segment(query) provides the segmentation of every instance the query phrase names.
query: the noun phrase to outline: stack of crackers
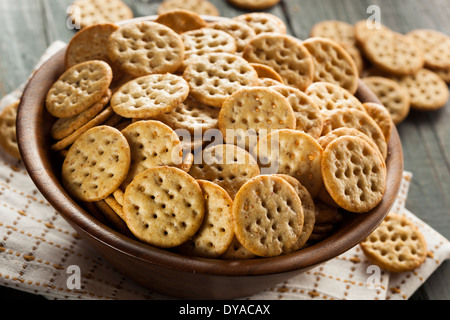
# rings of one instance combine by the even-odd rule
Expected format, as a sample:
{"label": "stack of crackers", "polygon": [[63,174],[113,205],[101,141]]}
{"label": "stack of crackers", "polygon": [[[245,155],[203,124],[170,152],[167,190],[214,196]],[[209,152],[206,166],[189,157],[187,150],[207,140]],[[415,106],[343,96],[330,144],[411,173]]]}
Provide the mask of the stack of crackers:
{"label": "stack of crackers", "polygon": [[329,236],[346,215],[369,214],[383,198],[387,182],[386,160],[388,153],[387,146],[394,123],[388,110],[382,105],[361,102],[355,96],[359,79],[358,63],[339,41],[317,36],[301,41],[287,34],[284,22],[269,13],[250,13],[209,23],[193,11],[178,9],[159,14],[155,21],[133,21],[119,26],[111,23],[94,24],[79,31],[69,43],[66,53],[66,70],[48,91],[45,109],[57,119],[51,129],[52,149],[62,157],[62,183],[69,194],[84,205],[98,219],[130,237],[154,246],[193,256],[223,259],[245,259],[276,256],[295,252]]}

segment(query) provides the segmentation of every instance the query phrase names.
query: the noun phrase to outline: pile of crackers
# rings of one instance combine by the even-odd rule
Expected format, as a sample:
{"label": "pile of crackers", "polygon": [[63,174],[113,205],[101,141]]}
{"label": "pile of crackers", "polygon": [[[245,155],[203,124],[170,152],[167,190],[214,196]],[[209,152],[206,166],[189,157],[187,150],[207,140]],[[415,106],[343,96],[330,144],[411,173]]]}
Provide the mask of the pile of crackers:
{"label": "pile of crackers", "polygon": [[[287,34],[284,22],[271,14],[260,12],[209,22],[190,10],[177,9],[160,13],[155,21],[133,21],[126,24],[100,23],[86,26],[75,35],[67,47],[64,72],[48,91],[45,109],[56,118],[51,130],[52,150],[62,157],[62,183],[66,190],[100,221],[128,236],[151,245],[191,256],[222,259],[245,259],[276,256],[295,252],[329,236],[346,215],[369,214],[383,199],[387,180],[386,160],[388,156],[388,144],[394,123],[392,114],[386,106],[358,101],[356,97],[360,68],[348,49],[338,41],[319,35],[301,41]],[[373,236],[368,241],[373,244],[379,240]]]}

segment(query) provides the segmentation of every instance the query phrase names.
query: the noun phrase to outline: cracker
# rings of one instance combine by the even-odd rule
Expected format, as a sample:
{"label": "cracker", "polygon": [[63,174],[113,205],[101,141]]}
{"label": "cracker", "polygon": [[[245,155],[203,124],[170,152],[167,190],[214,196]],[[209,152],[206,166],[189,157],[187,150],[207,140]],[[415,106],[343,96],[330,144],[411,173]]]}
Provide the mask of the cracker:
{"label": "cracker", "polygon": [[394,125],[389,112],[383,105],[377,103],[369,102],[364,102],[363,105],[368,113],[375,121],[378,125],[382,131],[387,143],[390,139],[391,135]]}
{"label": "cracker", "polygon": [[228,33],[234,37],[236,45],[236,54],[241,55],[245,47],[248,43],[256,34],[253,28],[245,23],[237,21],[230,19],[214,22],[208,24],[208,27],[214,29],[224,31]]}
{"label": "cracker", "polygon": [[356,93],[358,87],[359,73],[356,64],[350,54],[337,42],[326,38],[314,37],[303,41],[303,44],[313,57],[314,65],[314,73],[313,82],[328,82],[336,84],[347,90],[352,94]]}
{"label": "cracker", "polygon": [[402,123],[408,115],[410,110],[410,99],[408,91],[395,81],[391,79],[379,76],[369,76],[362,79],[364,83],[368,86],[390,113],[392,121],[396,124]]}
{"label": "cracker", "polygon": [[367,258],[373,263],[390,272],[402,272],[411,271],[419,267],[426,260],[427,254],[427,244],[423,235],[416,225],[409,219],[403,215],[392,212],[390,212],[380,225],[364,240],[360,244],[361,249]]}
{"label": "cracker", "polygon": [[450,83],[450,68],[446,69],[431,69],[430,67],[430,70],[434,72],[440,77],[448,84]]}
{"label": "cracker", "polygon": [[61,151],[72,145],[80,136],[88,130],[104,123],[110,117],[115,113],[109,105],[102,111],[97,115],[85,124],[66,137],[58,141],[51,145],[51,149],[55,151]]}
{"label": "cracker", "polygon": [[303,91],[312,83],[314,74],[314,64],[312,56],[303,44],[295,38],[288,35],[277,33],[261,33],[251,40],[244,50],[243,57],[250,62],[264,64],[275,70],[282,78],[285,84],[295,87]]}
{"label": "cracker", "polygon": [[408,91],[410,99],[410,108],[423,111],[427,111],[436,110],[444,107],[449,99],[449,92],[448,87],[444,80],[431,70],[425,69],[421,69],[414,75],[392,78],[396,81],[404,88]]}
{"label": "cracker", "polygon": [[382,70],[391,74],[400,75],[410,75],[415,73],[424,67],[424,57],[422,52],[411,38],[399,33],[386,29],[382,30],[373,30],[368,35],[362,45],[362,50],[367,58],[373,65]]}
{"label": "cracker", "polygon": [[122,189],[118,188],[117,190],[112,193],[112,195],[116,201],[120,206],[123,206],[123,197],[124,193]]}
{"label": "cracker", "polygon": [[332,111],[339,109],[349,108],[353,109],[357,109],[361,111],[365,111],[365,109],[361,102],[352,94],[347,90],[343,88],[336,84],[325,82],[316,82],[311,85],[306,89],[305,93],[312,98],[319,108],[324,116],[328,115]]}
{"label": "cracker", "polygon": [[335,41],[341,44],[346,44],[352,46],[356,46],[355,31],[354,25],[343,21],[333,20],[325,20],[314,24],[310,31],[310,37],[318,37],[327,38]]}
{"label": "cracker", "polygon": [[66,70],[52,86],[49,90],[46,99],[46,108],[50,114],[59,118],[70,117],[78,114],[87,109],[100,99],[102,98],[112,81],[112,69],[106,62],[98,60],[93,60],[78,64]]}
{"label": "cracker", "polygon": [[134,123],[128,126],[121,132],[127,140],[130,147],[131,161],[127,176],[122,184],[122,190],[132,181],[135,176],[149,168],[161,166],[180,166],[182,162],[182,145],[176,133],[168,126],[159,121],[149,120],[142,120]]}
{"label": "cracker", "polygon": [[[123,205],[118,202],[113,195],[109,195],[109,196],[102,200],[123,220],[124,218],[123,209]],[[122,203],[123,203],[123,199],[122,198]],[[123,198],[123,193],[122,196]]]}
{"label": "cracker", "polygon": [[255,70],[257,73],[259,78],[269,78],[277,81],[281,83],[283,83],[283,79],[281,77],[275,70],[268,66],[264,64],[256,63],[251,63],[251,65]]}
{"label": "cracker", "polygon": [[97,126],[83,133],[72,145],[69,150],[62,166],[62,181],[65,188],[74,198],[88,202],[93,202],[102,200],[115,191],[120,185],[127,175],[130,164],[130,148],[128,143],[124,136],[117,129],[107,126]]}
{"label": "cracker", "polygon": [[364,133],[375,142],[383,158],[386,159],[387,155],[387,143],[384,137],[384,135],[381,129],[373,119],[365,112],[354,109],[339,109],[330,113],[325,119],[322,135],[326,135],[333,130],[342,127],[354,128]]}
{"label": "cracker", "polygon": [[377,32],[377,30],[387,30],[389,31],[390,29],[384,25],[374,20],[364,19],[366,20],[361,20],[355,23],[354,28],[354,34],[356,43],[359,48],[361,48],[366,40],[370,35],[373,32]]}
{"label": "cracker", "polygon": [[180,34],[185,48],[185,57],[182,65],[178,70],[182,72],[189,65],[196,61],[199,57],[209,53],[217,52],[228,53],[232,54],[236,52],[236,42],[233,36],[224,31],[206,27],[199,29],[190,31]]}
{"label": "cracker", "polygon": [[425,67],[432,69],[450,69],[450,38],[447,34],[440,32],[436,30],[428,29],[417,29],[407,33],[407,37],[412,38],[419,48],[423,51],[424,55],[425,63]]}
{"label": "cracker", "polygon": [[296,121],[295,115],[291,106],[286,98],[281,94],[268,88],[262,87],[252,87],[239,90],[230,96],[224,103],[219,113],[218,126],[226,142],[237,145],[248,150],[253,150],[258,139],[274,130],[281,129],[295,129]]}
{"label": "cracker", "polygon": [[258,81],[258,86],[268,87],[277,86],[282,86],[285,84],[283,83],[270,78],[259,78]]}
{"label": "cracker", "polygon": [[254,153],[261,167],[265,169],[269,173],[287,174],[299,180],[302,185],[305,186],[313,198],[317,196],[322,186],[322,181],[321,162],[323,149],[316,140],[306,133],[295,130],[285,129],[275,131],[260,139],[254,151]]}
{"label": "cracker", "polygon": [[198,256],[208,258],[217,258],[225,252],[231,244],[234,238],[234,228],[232,220],[232,211],[233,201],[225,190],[216,184],[205,180],[197,180],[202,190],[205,203],[205,216],[201,226],[193,238],[181,245],[178,249],[181,252],[190,256]]}
{"label": "cracker", "polygon": [[242,245],[236,237],[234,237],[232,242],[228,249],[220,256],[221,259],[228,260],[239,260],[252,259],[256,257],[258,257],[252,253],[243,246]]}
{"label": "cracker", "polygon": [[313,231],[316,221],[316,211],[314,201],[307,189],[296,179],[291,176],[282,174],[276,175],[280,177],[290,183],[294,188],[300,199],[302,204],[303,211],[304,217],[304,221],[302,231],[300,236],[297,240],[296,244],[290,248],[291,252],[296,251],[303,248]]}
{"label": "cracker", "polygon": [[111,106],[116,113],[126,118],[147,118],[156,116],[163,113],[169,112],[186,99],[189,93],[189,88],[188,84],[182,77],[172,74],[154,74],[137,78],[128,82],[118,89],[111,99]]}
{"label": "cracker", "polygon": [[132,238],[134,238],[123,219],[118,215],[116,211],[111,208],[105,200],[101,200],[93,203],[93,204],[103,217],[106,223],[110,225],[112,228],[116,230],[122,234]]}
{"label": "cracker", "polygon": [[10,155],[17,159],[21,159],[18,143],[16,135],[16,123],[18,108],[21,100],[18,100],[8,105],[1,111],[0,116],[0,146]]}
{"label": "cracker", "polygon": [[260,169],[256,161],[250,153],[239,147],[229,144],[218,144],[220,145],[209,146],[205,148],[201,154],[202,159],[195,158],[192,166],[189,172],[196,180],[208,180],[217,184],[226,190],[233,199],[242,185],[250,179],[260,174]]}
{"label": "cracker", "polygon": [[287,30],[285,23],[281,19],[274,15],[266,12],[253,12],[249,13],[243,14],[232,18],[233,20],[245,23],[254,29],[254,30],[257,35],[263,33],[273,33],[271,32],[277,33],[286,34]]}
{"label": "cracker", "polygon": [[126,224],[134,235],[142,241],[154,246],[163,248],[176,247],[193,237],[202,224],[205,210],[203,194],[198,182],[182,170],[172,167],[153,167],[136,176],[125,190],[123,210]]}
{"label": "cracker", "polygon": [[227,0],[229,3],[239,8],[246,10],[265,10],[270,8],[274,6],[280,2],[280,0]]}
{"label": "cracker", "polygon": [[180,36],[170,28],[158,23],[149,21],[142,21],[130,23],[123,25],[110,36],[108,47],[108,55],[113,63],[119,64],[124,71],[135,77],[145,76],[149,74],[166,73],[171,73],[176,71],[182,64],[184,57],[184,46]]}
{"label": "cracker", "polygon": [[303,226],[303,210],[301,201],[294,188],[285,180],[274,175],[261,175],[252,179],[242,186],[235,198],[233,205],[233,219],[236,237],[244,247],[257,256],[270,257],[289,252],[300,236]]}
{"label": "cracker", "polygon": [[206,26],[206,21],[199,15],[194,12],[188,10],[180,9],[176,9],[160,14],[155,20],[155,22],[165,25],[180,34],[181,33],[188,31],[202,28]]}
{"label": "cracker", "polygon": [[358,137],[348,136],[343,136],[334,140],[328,144],[323,153],[322,162],[322,172],[324,184],[329,194],[338,205],[347,211],[359,213],[367,212],[376,207],[383,197],[386,186],[386,166],[383,160],[379,156],[378,152],[362,139]]}
{"label": "cracker", "polygon": [[182,9],[189,10],[201,15],[205,15],[218,16],[220,15],[219,11],[216,6],[209,1],[203,0],[165,0],[158,6],[157,13],[162,14],[169,11],[176,9]]}
{"label": "cracker", "polygon": [[102,111],[109,101],[111,97],[111,90],[107,89],[103,97],[86,110],[74,116],[66,118],[59,118],[52,126],[51,131],[51,135],[55,140],[60,140],[65,138],[80,128],[87,123]]}
{"label": "cracker", "polygon": [[76,0],[69,9],[71,9],[69,15],[74,23],[82,28],[101,23],[113,23],[133,18],[134,16],[133,12],[129,6],[124,2],[120,0]]}
{"label": "cracker", "polygon": [[159,115],[157,119],[165,123],[175,130],[186,130],[192,134],[200,131],[203,133],[208,130],[214,129],[218,127],[218,120],[219,110],[220,109],[203,104],[190,96],[188,98],[177,106],[170,112]]}
{"label": "cracker", "polygon": [[338,207],[332,206],[329,205],[320,201],[315,201],[315,222],[318,224],[335,224],[341,222],[343,218],[343,216]]}
{"label": "cracker", "polygon": [[287,86],[272,86],[269,88],[282,94],[288,101],[293,109],[296,120],[296,125],[295,129],[306,133],[315,138],[320,137],[323,127],[323,117],[319,108],[313,100],[313,99],[303,92],[295,88]]}
{"label": "cracker", "polygon": [[218,53],[206,54],[200,57],[186,68],[183,74],[183,78],[188,82],[190,90],[190,94],[199,101],[203,103],[214,107],[221,108],[224,101],[236,91],[244,87],[257,85],[258,77],[256,72],[247,61],[240,57],[229,53]]}
{"label": "cracker", "polygon": [[186,172],[189,172],[194,162],[194,154],[188,150],[187,152],[183,151],[183,157],[182,162],[178,167],[182,170]]}

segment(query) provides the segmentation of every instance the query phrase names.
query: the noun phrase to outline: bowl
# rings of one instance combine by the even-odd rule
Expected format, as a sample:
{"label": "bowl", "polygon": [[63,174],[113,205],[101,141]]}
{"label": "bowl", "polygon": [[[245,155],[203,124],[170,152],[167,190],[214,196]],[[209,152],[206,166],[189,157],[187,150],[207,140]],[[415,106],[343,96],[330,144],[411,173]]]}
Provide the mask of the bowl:
{"label": "bowl", "polygon": [[[247,297],[309,270],[343,253],[357,245],[373,231],[382,221],[394,204],[399,190],[403,171],[403,156],[401,143],[398,133],[394,128],[388,145],[387,170],[387,184],[385,194],[378,206],[369,212],[361,214],[346,213],[342,222],[330,236],[319,242],[297,252],[276,257],[245,260],[230,260],[210,259],[186,256],[166,250],[157,248],[127,237],[97,220],[66,192],[61,183],[60,174],[61,163],[50,149],[50,129],[54,120],[45,107],[45,97],[50,87],[64,71],[64,62],[65,48],[55,54],[34,73],[25,87],[19,108],[17,120],[17,133],[20,150],[24,164],[28,173],[38,189],[47,200],[76,231],[87,242],[116,269],[142,286],[174,298],[189,299],[230,299]],[[360,81],[356,96],[363,102],[379,102],[376,96]],[[155,15],[135,20],[153,20]],[[218,18],[203,17],[210,22]]]}

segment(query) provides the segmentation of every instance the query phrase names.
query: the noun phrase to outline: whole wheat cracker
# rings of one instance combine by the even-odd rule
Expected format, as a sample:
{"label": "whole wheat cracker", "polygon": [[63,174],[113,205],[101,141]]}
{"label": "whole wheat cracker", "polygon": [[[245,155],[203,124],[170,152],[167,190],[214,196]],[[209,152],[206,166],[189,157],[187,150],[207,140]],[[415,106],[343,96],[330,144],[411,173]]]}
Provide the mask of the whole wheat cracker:
{"label": "whole wheat cracker", "polygon": [[450,37],[446,34],[442,32],[436,30],[428,29],[416,29],[406,34],[406,36],[412,38],[418,46],[423,52],[425,61],[425,67],[432,69],[450,69]]}
{"label": "whole wheat cracker", "polygon": [[254,29],[254,30],[257,35],[263,33],[269,33],[273,32],[277,33],[286,34],[287,32],[287,28],[285,24],[281,19],[274,15],[266,12],[250,12],[252,13],[247,13],[236,16],[232,18],[233,20],[245,23]]}

